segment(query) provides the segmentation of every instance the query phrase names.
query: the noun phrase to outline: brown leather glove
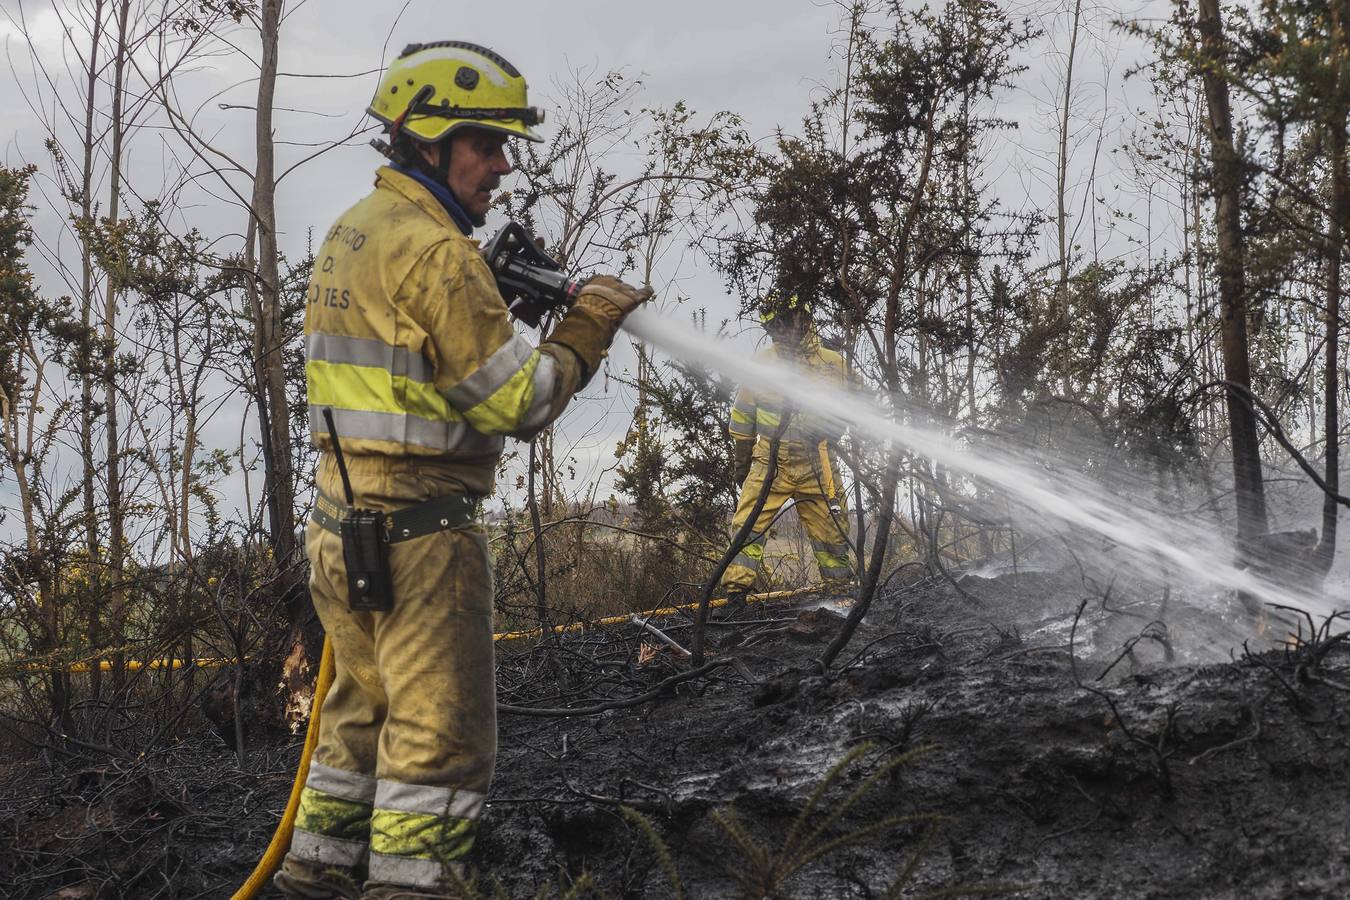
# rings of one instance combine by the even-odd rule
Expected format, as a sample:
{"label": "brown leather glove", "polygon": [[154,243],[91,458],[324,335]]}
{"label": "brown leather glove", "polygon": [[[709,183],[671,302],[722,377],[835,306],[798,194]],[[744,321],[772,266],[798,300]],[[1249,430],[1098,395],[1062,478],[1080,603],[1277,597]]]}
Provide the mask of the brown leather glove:
{"label": "brown leather glove", "polygon": [[571,309],[546,340],[569,348],[580,358],[585,368],[584,380],[588,380],[598,368],[605,351],[611,343],[624,318],[654,294],[650,287],[635,288],[611,276],[595,276],[585,283]]}
{"label": "brown leather glove", "polygon": [[737,485],[743,485],[749,475],[752,465],[755,440],[751,439],[734,439],[734,473]]}
{"label": "brown leather glove", "polygon": [[612,325],[612,333],[617,331],[624,318],[639,306],[654,296],[651,287],[635,288],[612,276],[601,275],[589,279],[581,289],[573,307],[589,311]]}

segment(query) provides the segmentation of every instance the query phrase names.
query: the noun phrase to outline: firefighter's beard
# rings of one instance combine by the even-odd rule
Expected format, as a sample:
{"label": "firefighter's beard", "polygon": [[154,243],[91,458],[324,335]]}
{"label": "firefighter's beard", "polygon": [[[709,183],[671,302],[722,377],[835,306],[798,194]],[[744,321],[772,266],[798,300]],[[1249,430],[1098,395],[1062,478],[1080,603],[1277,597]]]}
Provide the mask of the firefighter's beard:
{"label": "firefighter's beard", "polygon": [[[455,200],[470,222],[476,228],[481,228],[485,226],[487,217],[486,210],[491,208],[491,201],[487,204],[482,212],[480,212],[468,203],[452,188],[451,193]],[[490,197],[495,187],[487,190]]]}
{"label": "firefighter's beard", "polygon": [[479,193],[487,193],[487,202],[481,208],[477,207],[471,209],[461,202],[474,228],[483,228],[486,224],[487,214],[495,203],[495,195],[500,184],[500,180],[494,180],[491,185],[482,187]]}

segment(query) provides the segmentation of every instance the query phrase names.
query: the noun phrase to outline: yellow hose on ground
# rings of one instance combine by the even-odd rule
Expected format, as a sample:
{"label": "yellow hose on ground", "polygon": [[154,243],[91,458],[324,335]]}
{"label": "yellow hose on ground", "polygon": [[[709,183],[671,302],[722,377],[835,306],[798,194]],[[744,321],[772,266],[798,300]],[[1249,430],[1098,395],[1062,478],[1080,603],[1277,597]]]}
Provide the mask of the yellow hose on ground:
{"label": "yellow hose on ground", "polygon": [[[237,660],[229,658],[200,658],[189,660],[164,658],[145,661],[135,660],[127,660],[123,665],[127,671],[139,671],[143,669],[180,669],[190,664],[200,668],[214,668],[235,665]],[[91,663],[73,663],[65,670],[72,673],[82,673],[90,671]],[[109,660],[99,660],[98,664],[100,671],[113,671],[114,663]]]}
{"label": "yellow hose on ground", "polygon": [[[172,658],[162,658],[149,660],[125,660],[119,667],[128,672],[147,670],[181,669],[190,665],[199,668],[215,668],[236,665],[239,660],[232,658],[197,658],[188,660]],[[16,663],[14,671],[32,672],[37,673],[62,671],[77,674],[88,673],[93,669],[94,659],[62,665],[50,665],[38,662]],[[116,667],[112,660],[97,660],[99,670],[105,672],[113,671]]]}
{"label": "yellow hose on ground", "polygon": [[309,766],[318,738],[321,705],[334,679],[334,655],[329,638],[325,637],[305,741],[294,781],[284,813],[267,849],[246,882],[233,895],[232,900],[251,900],[259,894],[279,867],[289,848],[302,790],[306,782]]}
{"label": "yellow hose on ground", "polygon": [[[590,627],[598,627],[631,623],[632,614],[645,618],[656,618],[672,616],[682,611],[695,610],[700,605],[696,602],[677,606],[666,607],[634,613],[611,616],[588,622],[575,622],[551,627],[550,633],[559,634],[580,631]],[[747,602],[763,602],[776,599],[782,599],[820,590],[817,586],[799,589],[769,592],[749,595],[745,598]],[[529,630],[498,633],[494,635],[494,641],[508,641],[538,637],[543,633],[538,628]],[[725,605],[729,602],[727,598],[718,598],[709,603],[709,608],[717,608]]]}
{"label": "yellow hose on ground", "polygon": [[[236,892],[230,900],[253,900],[266,885],[280,865],[289,848],[302,790],[306,781],[311,758],[317,742],[321,705],[334,679],[333,649],[326,636],[303,750],[286,808],[268,847],[247,881]],[[553,633],[565,633],[599,625],[627,624],[631,622],[630,615],[605,617],[593,623],[576,622],[551,628]],[[795,596],[817,590],[813,587],[793,590],[770,592],[746,596],[747,602],[761,602]],[[694,603],[651,610],[636,614],[646,618],[668,616],[699,606]],[[514,640],[541,636],[541,629],[528,631],[496,633],[493,640]],[[720,607],[728,602],[727,597],[710,601],[710,607]]]}
{"label": "yellow hose on ground", "polygon": [[[581,621],[553,626],[549,633],[561,634],[579,631],[591,628],[630,623],[632,614],[647,618],[666,617],[697,608],[698,602],[676,606],[659,608],[636,613],[610,616],[588,622]],[[198,658],[190,660],[164,658],[144,661],[128,659],[120,666],[127,671],[178,669],[191,665],[200,668],[214,668],[235,665],[238,660],[230,658]],[[64,671],[77,674],[90,672],[93,663],[87,661],[52,667],[37,663],[22,664],[21,670],[35,672]],[[761,602],[792,597],[817,590],[809,587],[799,589],[768,592],[746,596],[747,602]],[[539,637],[542,633],[540,629],[495,633],[493,641],[509,641]],[[108,660],[100,660],[97,665],[101,671],[113,671],[114,663]],[[710,601],[710,608],[722,607],[729,601],[725,598]]]}

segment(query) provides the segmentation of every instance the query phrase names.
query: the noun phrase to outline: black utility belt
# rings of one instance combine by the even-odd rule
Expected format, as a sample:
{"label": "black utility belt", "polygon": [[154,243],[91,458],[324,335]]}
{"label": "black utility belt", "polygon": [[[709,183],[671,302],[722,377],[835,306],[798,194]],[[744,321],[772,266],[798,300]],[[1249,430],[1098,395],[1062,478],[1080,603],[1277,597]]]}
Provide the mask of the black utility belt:
{"label": "black utility belt", "polygon": [[479,499],[465,496],[443,497],[391,512],[347,506],[319,492],[313,512],[315,524],[341,537],[350,609],[356,612],[389,612],[394,606],[392,575],[389,565],[389,545],[475,523]]}
{"label": "black utility belt", "polygon": [[[457,495],[438,498],[392,512],[382,513],[385,543],[394,543],[414,539],[441,531],[463,527],[477,521],[481,498]],[[353,508],[318,492],[312,514],[314,522],[326,530],[338,535],[342,534],[341,523],[353,513]]]}

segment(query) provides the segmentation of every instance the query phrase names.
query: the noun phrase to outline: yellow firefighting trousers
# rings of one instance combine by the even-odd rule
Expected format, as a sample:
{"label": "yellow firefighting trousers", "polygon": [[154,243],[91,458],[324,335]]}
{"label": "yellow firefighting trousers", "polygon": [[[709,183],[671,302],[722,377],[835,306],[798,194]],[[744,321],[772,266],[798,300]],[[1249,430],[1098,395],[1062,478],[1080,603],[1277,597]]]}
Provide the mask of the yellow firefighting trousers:
{"label": "yellow firefighting trousers", "polygon": [[[788,501],[792,501],[811,544],[818,569],[827,589],[843,591],[852,587],[854,574],[849,555],[849,524],[837,467],[824,446],[789,442],[780,446],[778,467],[765,503],[751,533],[722,578],[722,588],[728,592],[744,592],[751,588],[762,566],[765,548],[774,519]],[[767,439],[757,442],[750,472],[742,486],[731,529],[734,535],[748,519],[763,489],[768,467]]]}
{"label": "yellow firefighting trousers", "polygon": [[[335,874],[358,880],[368,872],[367,891],[379,896],[393,886],[414,888],[419,896],[454,896],[446,882],[470,848],[492,774],[496,742],[491,570],[485,534],[478,525],[448,530],[389,545],[395,608],[388,612],[350,612],[340,536],[309,523],[306,541],[314,603],[335,652],[335,681],[322,707],[318,744],[302,796],[291,848],[277,884],[291,896],[326,896],[323,885]],[[454,492],[423,460],[357,455],[347,460],[357,505],[392,511]],[[329,497],[343,497],[332,454],[325,454],[318,475],[318,489]]]}

